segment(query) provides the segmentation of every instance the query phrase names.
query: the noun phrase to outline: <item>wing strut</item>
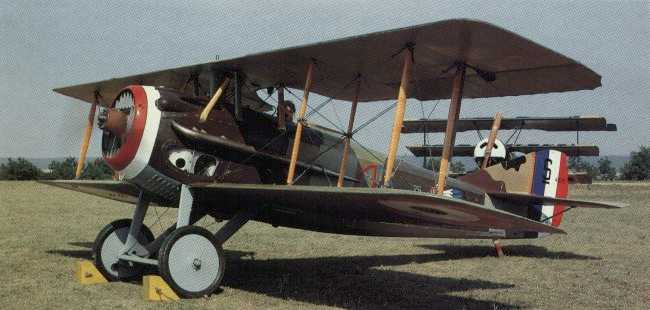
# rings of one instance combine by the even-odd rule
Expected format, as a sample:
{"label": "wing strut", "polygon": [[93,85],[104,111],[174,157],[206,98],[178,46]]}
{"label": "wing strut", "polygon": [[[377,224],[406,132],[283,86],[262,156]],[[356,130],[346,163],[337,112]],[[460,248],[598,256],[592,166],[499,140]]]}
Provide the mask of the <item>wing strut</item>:
{"label": "wing strut", "polygon": [[230,76],[225,76],[220,85],[200,115],[200,117],[199,122],[202,123],[206,121],[209,114],[216,104],[224,92],[230,80]]}
{"label": "wing strut", "polygon": [[394,122],[392,130],[391,138],[385,169],[384,186],[389,186],[393,173],[394,164],[396,159],[397,150],[399,143],[400,135],[404,117],[405,109],[408,94],[408,88],[411,72],[411,67],[413,59],[413,52],[412,47],[404,48],[404,62],[398,96],[398,100],[394,118]]}
{"label": "wing strut", "polygon": [[441,158],[436,193],[440,195],[445,191],[446,179],[448,174],[449,162],[452,157],[453,151],[453,147],[455,143],[456,129],[456,120],[458,120],[461,105],[464,82],[466,69],[464,64],[458,64],[454,79],[453,81],[451,98],[446,129],[442,156]]}
{"label": "wing strut", "polygon": [[486,147],[482,164],[480,169],[486,169],[490,160],[491,154],[497,135],[498,131],[500,127],[501,121],[502,116],[500,112],[497,112],[495,116],[490,134],[488,140]]}
{"label": "wing strut", "polygon": [[305,120],[304,119],[307,107],[308,98],[312,83],[312,79],[314,62],[313,60],[308,64],[306,79],[303,94],[303,99],[302,99],[298,117],[298,121],[295,133],[294,140],[292,147],[291,159],[286,181],[288,185],[293,185],[296,166],[296,163],[298,158],[301,141],[301,138]]}
{"label": "wing strut", "polygon": [[347,131],[345,135],[345,142],[342,160],[341,160],[338,179],[337,182],[337,187],[343,187],[344,177],[347,173],[347,165],[350,149],[351,140],[353,133],[354,120],[355,118],[359,96],[361,79],[358,79],[356,83],[355,96],[352,103]]}
{"label": "wing strut", "polygon": [[88,150],[90,141],[92,135],[94,119],[97,105],[99,100],[99,92],[95,90],[94,95],[94,99],[89,112],[87,122],[85,129],[84,135],[80,149],[79,161],[78,161],[75,173],[75,179],[79,179],[83,170],[84,165]]}

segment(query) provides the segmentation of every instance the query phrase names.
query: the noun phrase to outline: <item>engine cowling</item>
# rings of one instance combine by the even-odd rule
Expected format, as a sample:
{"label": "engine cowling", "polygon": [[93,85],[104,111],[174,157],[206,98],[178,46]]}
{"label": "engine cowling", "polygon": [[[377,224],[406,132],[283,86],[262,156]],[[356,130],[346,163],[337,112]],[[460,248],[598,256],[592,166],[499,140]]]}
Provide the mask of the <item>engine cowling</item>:
{"label": "engine cowling", "polygon": [[101,111],[98,120],[98,126],[103,130],[102,143],[102,155],[107,164],[118,173],[119,178],[134,183],[147,190],[169,200],[174,200],[177,195],[177,190],[180,183],[162,173],[153,167],[150,163],[158,135],[162,114],[156,105],[156,101],[162,96],[156,88],[151,86],[132,85],[124,88],[118,95],[108,108]]}
{"label": "engine cowling", "polygon": [[[134,178],[146,166],[150,159],[156,138],[161,117],[161,112],[156,108],[155,101],[161,96],[154,87],[133,85],[122,90],[111,104],[109,108],[101,112],[98,122],[99,127],[103,129],[102,146],[102,155],[108,165],[126,178]],[[125,121],[115,119],[124,117]]]}

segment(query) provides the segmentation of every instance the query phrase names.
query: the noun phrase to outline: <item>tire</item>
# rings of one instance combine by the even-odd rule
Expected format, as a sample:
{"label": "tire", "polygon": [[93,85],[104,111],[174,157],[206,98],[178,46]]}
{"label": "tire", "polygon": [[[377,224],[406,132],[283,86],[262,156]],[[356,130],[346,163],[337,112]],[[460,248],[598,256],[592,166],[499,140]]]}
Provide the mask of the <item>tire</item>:
{"label": "tire", "polygon": [[[104,227],[98,234],[95,240],[93,247],[94,264],[101,273],[110,281],[128,281],[137,279],[142,276],[146,266],[129,262],[118,262],[118,257],[126,240],[132,219],[121,219],[112,222]],[[142,225],[138,239],[142,245],[146,245],[154,240],[154,236],[148,227]]]}
{"label": "tire", "polygon": [[225,260],[222,248],[215,242],[213,234],[204,228],[196,226],[186,226],[175,230],[163,241],[158,257],[160,274],[178,295],[184,298],[196,298],[212,294],[217,290],[222,280],[225,268]]}

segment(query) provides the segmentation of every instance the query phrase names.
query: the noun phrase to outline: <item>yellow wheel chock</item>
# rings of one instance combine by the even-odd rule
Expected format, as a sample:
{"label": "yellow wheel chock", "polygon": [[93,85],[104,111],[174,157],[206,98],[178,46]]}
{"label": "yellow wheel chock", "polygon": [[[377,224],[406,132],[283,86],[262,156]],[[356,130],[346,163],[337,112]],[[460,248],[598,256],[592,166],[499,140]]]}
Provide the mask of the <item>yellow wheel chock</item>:
{"label": "yellow wheel chock", "polygon": [[159,276],[155,275],[149,275],[143,277],[143,285],[144,299],[148,301],[173,301],[180,300],[179,296],[175,293],[171,287]]}
{"label": "yellow wheel chock", "polygon": [[84,260],[77,262],[75,270],[75,278],[79,283],[84,284],[94,284],[107,283],[107,280],[95,266],[91,261]]}

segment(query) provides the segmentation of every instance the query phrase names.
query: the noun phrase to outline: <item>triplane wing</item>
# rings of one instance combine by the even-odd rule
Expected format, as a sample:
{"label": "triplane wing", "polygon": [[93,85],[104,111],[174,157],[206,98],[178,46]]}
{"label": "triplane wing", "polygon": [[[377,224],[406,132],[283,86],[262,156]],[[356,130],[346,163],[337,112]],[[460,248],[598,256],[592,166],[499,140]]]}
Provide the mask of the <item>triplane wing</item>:
{"label": "triplane wing", "polygon": [[[526,117],[504,118],[500,120],[500,130],[528,130],[532,129],[536,130],[553,131],[616,131],[616,124],[609,124],[604,117],[592,116],[574,116],[572,117]],[[444,132],[447,124],[447,119],[422,119],[418,120],[405,120],[402,129],[402,133],[425,133]],[[494,118],[488,117],[476,117],[459,119],[456,124],[456,128],[457,132],[481,130],[491,130]]]}
{"label": "triplane wing", "polygon": [[[547,150],[551,149],[560,151],[570,156],[599,156],[599,150],[598,146],[592,145],[551,144],[506,144],[506,149],[511,152],[517,152],[526,153],[535,152],[541,150]],[[414,155],[418,157],[428,157],[432,156],[436,157],[442,155],[444,146],[439,144],[437,145],[411,146],[407,146],[407,149]],[[474,155],[475,145],[462,144],[454,146],[454,156],[463,157],[473,157]]]}

